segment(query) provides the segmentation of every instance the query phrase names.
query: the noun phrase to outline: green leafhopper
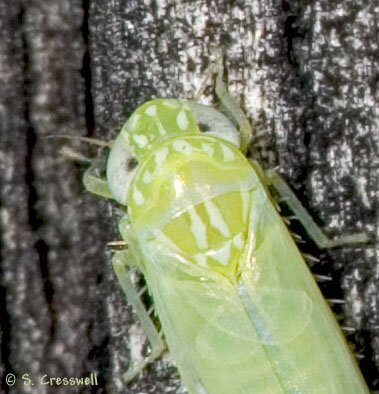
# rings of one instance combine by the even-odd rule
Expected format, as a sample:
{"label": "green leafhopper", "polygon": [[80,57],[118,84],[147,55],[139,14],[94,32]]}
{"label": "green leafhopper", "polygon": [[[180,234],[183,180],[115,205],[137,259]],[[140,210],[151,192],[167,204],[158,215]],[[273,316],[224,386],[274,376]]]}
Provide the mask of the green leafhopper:
{"label": "green leafhopper", "polygon": [[128,267],[136,267],[143,273],[168,345],[184,383],[190,393],[205,394],[260,393],[304,393],[353,394],[369,393],[362,376],[333,316],[276,208],[276,204],[269,193],[269,186],[286,196],[288,204],[320,247],[331,247],[353,242],[367,242],[367,236],[360,234],[329,240],[318,228],[275,171],[264,172],[257,162],[248,160],[244,155],[247,149],[251,131],[245,116],[228,93],[219,76],[216,90],[221,101],[232,115],[234,123],[216,109],[189,101],[177,99],[156,99],[143,104],[135,110],[112,144],[107,163],[107,181],[96,178],[91,167],[83,180],[88,191],[116,200],[125,210],[118,226],[126,249],[115,252],[113,263],[116,274],[124,291],[137,313],[152,345],[152,353],[143,363],[131,367],[124,378],[130,380],[161,353],[163,347],[161,339],[128,275]]}

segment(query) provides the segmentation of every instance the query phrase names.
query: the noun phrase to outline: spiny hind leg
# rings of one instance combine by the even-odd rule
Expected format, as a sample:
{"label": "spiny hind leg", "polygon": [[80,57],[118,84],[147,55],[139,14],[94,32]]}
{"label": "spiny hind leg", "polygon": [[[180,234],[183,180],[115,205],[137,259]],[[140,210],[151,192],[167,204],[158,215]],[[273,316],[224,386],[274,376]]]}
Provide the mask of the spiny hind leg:
{"label": "spiny hind leg", "polygon": [[137,290],[130,277],[132,270],[128,269],[126,265],[126,261],[130,265],[135,265],[133,256],[129,250],[122,250],[124,251],[116,252],[113,258],[113,267],[122,289],[124,292],[129,303],[132,307],[137,315],[151,347],[151,352],[149,356],[138,362],[131,365],[124,375],[125,382],[129,382],[145,369],[146,366],[156,360],[162,353],[165,347],[161,336],[150,317],[150,313],[146,309],[141,299],[141,295],[144,293],[144,289],[141,291]]}
{"label": "spiny hind leg", "polygon": [[298,199],[289,186],[276,170],[268,170],[266,172],[267,182],[274,187],[278,193],[284,200],[288,206],[294,213],[297,219],[302,225],[310,237],[316,244],[320,248],[330,248],[352,244],[365,243],[369,241],[369,237],[364,233],[358,233],[349,235],[345,235],[330,239],[314,221],[310,215]]}

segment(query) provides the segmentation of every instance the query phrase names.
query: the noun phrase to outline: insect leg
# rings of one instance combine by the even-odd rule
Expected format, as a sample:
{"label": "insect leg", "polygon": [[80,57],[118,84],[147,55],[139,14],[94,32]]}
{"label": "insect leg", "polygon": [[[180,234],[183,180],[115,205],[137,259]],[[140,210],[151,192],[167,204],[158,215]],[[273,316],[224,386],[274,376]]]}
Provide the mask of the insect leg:
{"label": "insect leg", "polygon": [[140,298],[140,294],[134,285],[130,277],[130,270],[127,269],[126,260],[129,263],[133,256],[128,250],[120,252],[116,252],[113,258],[113,267],[122,289],[124,292],[128,301],[131,305],[136,313],[152,348],[151,354],[142,361],[129,367],[128,371],[123,375],[126,382],[130,381],[140,373],[150,363],[157,359],[161,354],[165,347],[162,339],[159,333],[151,319],[148,312],[145,307]]}
{"label": "insect leg", "polygon": [[83,183],[86,190],[93,194],[100,196],[104,198],[113,198],[108,186],[106,179],[100,177],[100,173],[102,169],[102,165],[95,160],[85,172],[83,176]]}
{"label": "insect leg", "polygon": [[241,140],[241,151],[245,154],[247,151],[248,147],[253,135],[253,132],[250,123],[248,119],[233,96],[229,92],[226,85],[223,81],[223,72],[222,59],[220,58],[219,64],[219,68],[217,72],[215,91],[217,96],[229,114],[233,117],[234,121],[238,124]]}
{"label": "insect leg", "polygon": [[331,248],[349,244],[364,243],[369,242],[369,237],[364,233],[359,233],[340,236],[333,239],[328,238],[318,225],[314,221],[310,215],[306,210],[288,185],[276,170],[268,170],[266,173],[268,183],[273,186],[280,195],[284,197],[285,201],[288,205],[309,235],[319,248]]}

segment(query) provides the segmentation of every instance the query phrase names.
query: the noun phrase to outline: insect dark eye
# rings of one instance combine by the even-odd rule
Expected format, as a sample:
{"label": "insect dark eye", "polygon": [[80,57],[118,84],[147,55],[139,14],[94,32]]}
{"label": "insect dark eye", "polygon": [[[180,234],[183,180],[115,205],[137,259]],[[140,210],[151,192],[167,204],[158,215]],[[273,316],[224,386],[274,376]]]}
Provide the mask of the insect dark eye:
{"label": "insect dark eye", "polygon": [[211,129],[209,125],[210,124],[203,123],[205,122],[200,122],[199,121],[198,126],[201,132],[207,132],[211,131]]}
{"label": "insect dark eye", "polygon": [[127,171],[131,171],[137,167],[138,163],[137,159],[134,157],[130,157],[126,162],[126,167]]}

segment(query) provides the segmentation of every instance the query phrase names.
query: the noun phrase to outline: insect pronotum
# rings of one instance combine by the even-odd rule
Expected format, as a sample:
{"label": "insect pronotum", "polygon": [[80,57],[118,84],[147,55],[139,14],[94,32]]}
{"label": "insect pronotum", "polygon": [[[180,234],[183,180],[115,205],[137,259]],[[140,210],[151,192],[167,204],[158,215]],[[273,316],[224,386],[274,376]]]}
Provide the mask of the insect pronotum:
{"label": "insect pronotum", "polygon": [[140,364],[131,366],[124,379],[130,380],[163,351],[162,341],[130,279],[129,268],[137,268],[143,273],[167,342],[183,381],[190,393],[204,394],[301,393],[356,394],[369,392],[346,342],[330,310],[268,193],[269,186],[286,197],[288,204],[320,247],[331,247],[353,242],[366,242],[367,236],[360,234],[329,240],[315,224],[285,183],[275,171],[264,172],[256,162],[247,160],[242,152],[246,152],[251,131],[246,118],[229,94],[218,75],[216,90],[221,101],[232,115],[240,130],[222,113],[211,107],[180,99],[156,99],[145,103],[135,110],[112,144],[107,162],[106,180],[95,177],[92,166],[85,174],[84,183],[89,191],[115,200],[124,207],[124,215],[119,224],[122,241],[118,246],[127,244],[127,248],[115,252],[113,261],[114,269],[122,287],[138,315],[152,346],[152,354]]}

